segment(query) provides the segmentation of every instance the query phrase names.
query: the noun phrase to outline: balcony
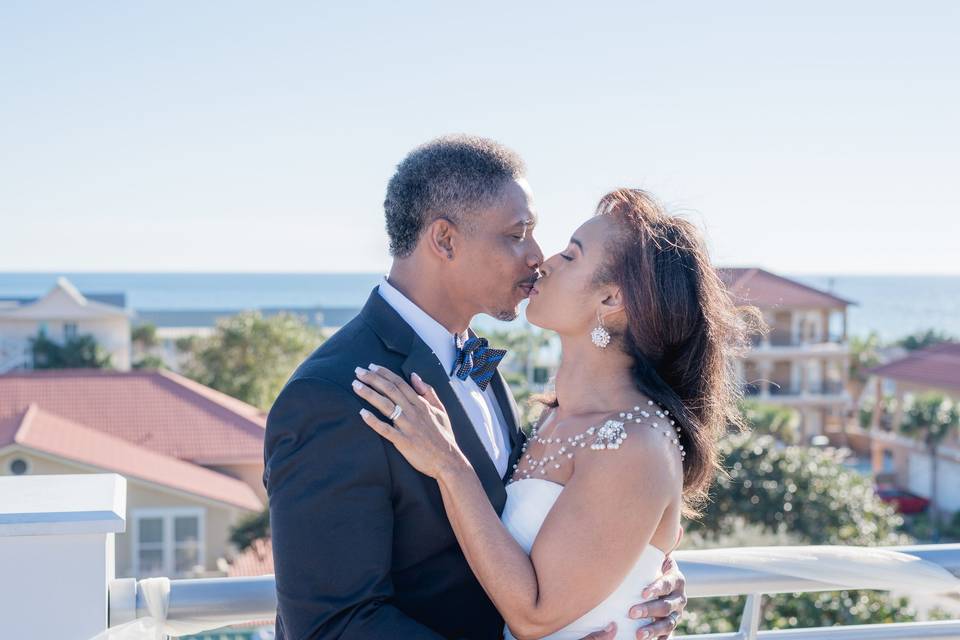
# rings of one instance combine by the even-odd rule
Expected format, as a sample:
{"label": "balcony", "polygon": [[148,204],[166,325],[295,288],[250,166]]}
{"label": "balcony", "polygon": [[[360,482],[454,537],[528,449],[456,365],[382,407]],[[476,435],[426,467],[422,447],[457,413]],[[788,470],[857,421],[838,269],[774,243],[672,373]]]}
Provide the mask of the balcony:
{"label": "balcony", "polygon": [[779,332],[775,331],[765,336],[756,335],[751,338],[752,348],[748,354],[747,358],[778,358],[808,356],[819,356],[823,357],[842,356],[849,354],[849,347],[845,338],[841,335],[830,334],[820,339],[803,338],[799,336],[794,336],[788,332]]}
{"label": "balcony", "polygon": [[772,381],[770,384],[770,395],[775,396],[829,395],[843,395],[845,391],[844,385],[839,381],[824,381],[813,383],[807,383],[806,390],[799,385],[788,383],[781,384]]}
{"label": "balcony", "polygon": [[744,395],[749,398],[765,402],[774,402],[780,404],[801,406],[823,406],[841,404],[849,402],[849,398],[843,383],[839,381],[823,381],[816,383],[808,383],[805,390],[799,385],[795,385],[790,382],[778,382],[772,379],[765,384],[763,380],[754,380],[744,384]]}
{"label": "balcony", "polygon": [[[0,560],[7,575],[19,578],[2,582],[0,593],[4,607],[3,625],[7,637],[40,640],[88,640],[109,628],[120,631],[139,625],[178,635],[216,629],[232,624],[272,618],[277,608],[274,577],[171,580],[164,578],[112,579],[113,534],[124,530],[125,480],[113,474],[73,476],[20,476],[0,479]],[[736,632],[684,636],[692,640],[943,639],[960,637],[960,619],[935,621],[761,631],[761,598],[765,594],[830,591],[850,589],[901,590],[906,584],[930,594],[960,592],[960,543],[879,548],[824,546],[780,547],[752,547],[676,552],[675,557],[687,579],[689,598],[746,595],[746,603]],[[55,602],[57,615],[48,615]]]}

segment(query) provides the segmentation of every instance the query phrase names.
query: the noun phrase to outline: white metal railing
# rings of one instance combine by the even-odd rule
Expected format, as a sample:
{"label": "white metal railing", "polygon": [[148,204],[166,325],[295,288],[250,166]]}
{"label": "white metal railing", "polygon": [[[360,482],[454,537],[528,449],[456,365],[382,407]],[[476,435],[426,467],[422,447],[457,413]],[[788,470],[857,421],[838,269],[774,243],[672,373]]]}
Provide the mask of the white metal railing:
{"label": "white metal railing", "polygon": [[[877,548],[804,546],[800,554],[815,560],[805,569],[802,561],[785,563],[784,551],[798,548],[768,547],[678,551],[674,555],[687,580],[687,595],[692,598],[716,596],[747,596],[738,632],[682,636],[689,640],[827,640],[960,639],[960,620],[839,626],[767,631],[759,631],[762,596],[766,594],[885,588],[894,589],[900,587],[890,569],[878,571],[875,552],[898,552],[922,563],[893,565],[893,570],[901,570],[903,579],[916,578],[916,572],[926,572],[932,582],[944,585],[960,584],[960,543]],[[220,578],[171,581],[167,621],[201,624],[210,629],[247,621],[272,618],[276,611],[275,580],[272,575],[254,578]],[[146,605],[133,579],[120,579],[110,583],[110,626],[148,615]],[[846,567],[842,577],[837,566],[829,562],[830,552],[843,552]],[[862,579],[855,578],[856,571],[861,571]],[[780,570],[787,563],[794,568]]]}

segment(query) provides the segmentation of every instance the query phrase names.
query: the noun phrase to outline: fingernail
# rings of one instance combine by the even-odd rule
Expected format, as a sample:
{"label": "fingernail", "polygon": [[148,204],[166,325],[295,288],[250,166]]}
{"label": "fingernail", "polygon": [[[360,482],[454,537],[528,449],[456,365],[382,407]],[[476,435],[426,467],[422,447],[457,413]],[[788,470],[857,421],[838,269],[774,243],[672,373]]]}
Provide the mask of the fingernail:
{"label": "fingernail", "polygon": [[417,381],[420,382],[422,382],[422,380],[420,376],[415,372],[412,372],[411,377]]}
{"label": "fingernail", "polygon": [[641,618],[646,616],[646,610],[643,608],[635,608],[631,610],[630,615],[631,618],[636,619]]}
{"label": "fingernail", "polygon": [[363,416],[365,417],[371,415],[369,411],[362,407],[359,413]]}
{"label": "fingernail", "polygon": [[371,371],[377,371],[380,367],[377,365],[372,363],[368,365],[368,366]]}
{"label": "fingernail", "polygon": [[648,631],[644,631],[640,633],[639,638],[641,640],[645,640],[650,637],[650,635]]}
{"label": "fingernail", "polygon": [[614,622],[610,622],[604,629],[605,630],[603,631],[608,633],[613,631],[616,627],[616,626]]}
{"label": "fingernail", "polygon": [[367,372],[367,370],[359,366],[355,368],[355,375],[360,376]]}
{"label": "fingernail", "polygon": [[355,390],[359,390],[363,388],[364,385],[358,380],[353,380],[352,385]]}

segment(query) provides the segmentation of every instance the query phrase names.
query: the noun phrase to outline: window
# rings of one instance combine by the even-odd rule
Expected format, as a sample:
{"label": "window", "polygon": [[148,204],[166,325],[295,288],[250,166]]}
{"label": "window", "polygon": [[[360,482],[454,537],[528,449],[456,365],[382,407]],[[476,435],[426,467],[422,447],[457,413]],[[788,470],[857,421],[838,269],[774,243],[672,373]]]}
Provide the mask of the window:
{"label": "window", "polygon": [[64,337],[64,342],[69,341],[76,338],[77,334],[78,328],[76,323],[66,323],[63,325]]}
{"label": "window", "polygon": [[139,578],[154,576],[176,577],[186,574],[198,565],[204,565],[204,510],[200,508],[172,508],[168,509],[138,509],[133,511],[132,546],[134,575]]}

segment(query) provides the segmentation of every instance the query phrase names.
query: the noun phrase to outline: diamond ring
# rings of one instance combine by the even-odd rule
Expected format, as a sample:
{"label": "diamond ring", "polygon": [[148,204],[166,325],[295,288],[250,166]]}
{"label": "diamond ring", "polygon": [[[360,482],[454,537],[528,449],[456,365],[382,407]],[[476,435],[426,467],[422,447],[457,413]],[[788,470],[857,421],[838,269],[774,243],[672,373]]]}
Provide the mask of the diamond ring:
{"label": "diamond ring", "polygon": [[398,403],[394,409],[392,413],[390,414],[389,419],[392,422],[396,420],[402,413],[402,408]]}

